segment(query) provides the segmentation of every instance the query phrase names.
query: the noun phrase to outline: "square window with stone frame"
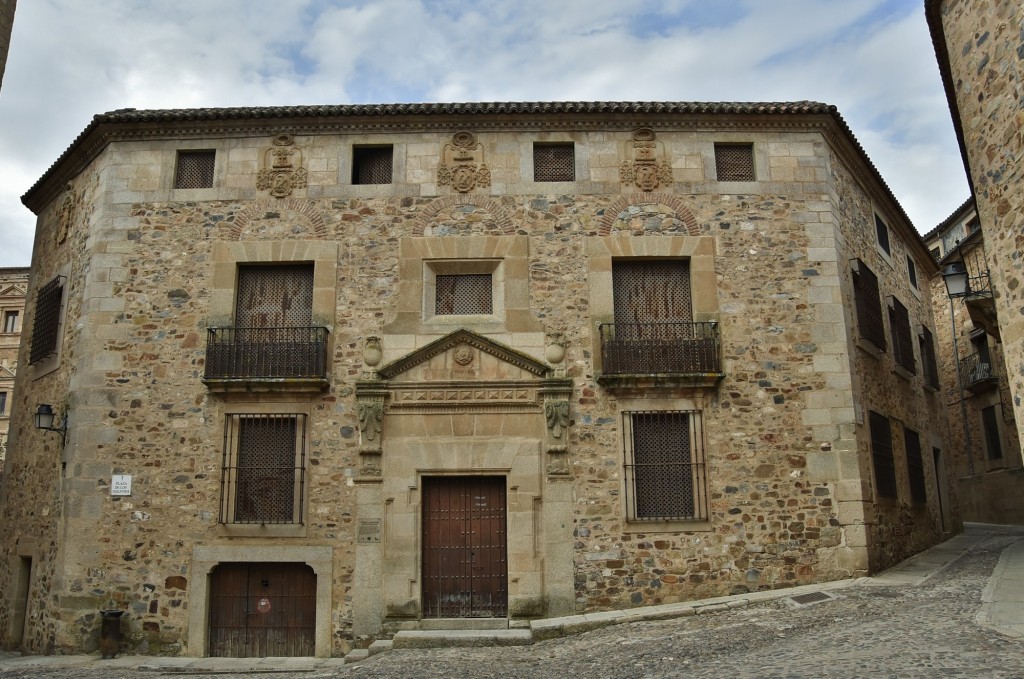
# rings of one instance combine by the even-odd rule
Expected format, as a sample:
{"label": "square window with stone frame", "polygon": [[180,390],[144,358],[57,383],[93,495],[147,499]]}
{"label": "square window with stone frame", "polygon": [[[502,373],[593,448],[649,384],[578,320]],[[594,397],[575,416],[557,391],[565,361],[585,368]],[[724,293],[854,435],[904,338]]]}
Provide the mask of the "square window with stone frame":
{"label": "square window with stone frame", "polygon": [[391,184],[393,179],[393,145],[380,145],[378,146],[354,146],[352,154],[352,185],[376,185]]}
{"label": "square window with stone frame", "polygon": [[439,274],[435,275],[435,315],[487,315],[493,313],[493,282],[491,273]]}
{"label": "square window with stone frame", "polygon": [[3,323],[4,321],[3,332],[6,334],[12,334],[18,332],[19,328],[18,326],[19,312],[15,310],[4,311],[4,316]]}
{"label": "square window with stone frame", "polygon": [[876,490],[880,498],[896,499],[898,495],[895,468],[895,462],[892,443],[891,424],[888,417],[874,411],[869,411],[869,424],[871,444],[871,451]]}
{"label": "square window with stone frame", "polygon": [[64,276],[57,276],[39,289],[37,293],[33,328],[30,342],[29,365],[37,364],[58,353],[64,292]]}
{"label": "square window with stone frame", "polygon": [[708,519],[708,500],[705,455],[701,413],[696,411],[628,411],[622,413],[626,515],[627,520],[690,521]]}
{"label": "square window with stone frame", "polygon": [[885,331],[877,276],[861,259],[856,259],[851,262],[853,266],[852,274],[855,306],[859,336],[870,342],[880,351],[886,351]]}
{"label": "square window with stone frame", "polygon": [[916,374],[916,364],[914,354],[909,313],[905,306],[895,297],[889,297],[888,310],[890,327],[893,339],[893,356],[897,365],[911,374]]}
{"label": "square window with stone frame", "polygon": [[213,187],[215,165],[215,150],[199,150],[197,151],[179,151],[177,156],[174,189],[188,189],[209,188]]}
{"label": "square window with stone frame", "polygon": [[574,146],[572,142],[566,143],[535,143],[533,147],[534,161],[534,182],[570,182],[575,180],[575,164]]}
{"label": "square window with stone frame", "polygon": [[877,213],[874,216],[876,232],[876,238],[879,248],[887,255],[891,255],[891,247],[889,235],[889,230],[887,225]]}
{"label": "square window with stone frame", "polygon": [[714,143],[714,150],[717,181],[723,182],[747,182],[756,180],[755,172],[753,144],[747,143]]}
{"label": "square window with stone frame", "polygon": [[304,524],[303,512],[306,456],[306,414],[249,414],[231,414],[226,417],[221,478],[220,522],[226,524]]}

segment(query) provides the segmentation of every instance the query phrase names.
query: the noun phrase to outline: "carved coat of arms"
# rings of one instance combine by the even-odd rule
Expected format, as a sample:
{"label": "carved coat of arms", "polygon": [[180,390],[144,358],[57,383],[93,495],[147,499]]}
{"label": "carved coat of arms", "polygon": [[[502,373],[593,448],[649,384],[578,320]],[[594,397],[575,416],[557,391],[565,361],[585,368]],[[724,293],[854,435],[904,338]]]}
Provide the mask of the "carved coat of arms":
{"label": "carved coat of arms", "polygon": [[649,128],[642,128],[634,131],[632,142],[627,148],[627,157],[632,159],[623,161],[620,171],[620,180],[625,184],[633,184],[645,192],[650,192],[664,186],[670,186],[673,180],[671,164],[665,159],[665,152],[662,144],[656,140],[654,131]]}
{"label": "carved coat of arms", "polygon": [[303,158],[301,150],[294,146],[293,136],[285,132],[274,137],[272,146],[264,151],[263,160],[263,166],[259,171],[257,177],[257,190],[268,190],[273,197],[282,198],[291,194],[294,189],[307,187],[307,171],[303,166]]}
{"label": "carved coat of arms", "polygon": [[437,181],[439,185],[450,185],[455,190],[461,193],[466,193],[477,187],[489,187],[491,183],[490,169],[485,164],[483,147],[471,132],[461,131],[453,135],[451,143],[445,145],[438,171]]}

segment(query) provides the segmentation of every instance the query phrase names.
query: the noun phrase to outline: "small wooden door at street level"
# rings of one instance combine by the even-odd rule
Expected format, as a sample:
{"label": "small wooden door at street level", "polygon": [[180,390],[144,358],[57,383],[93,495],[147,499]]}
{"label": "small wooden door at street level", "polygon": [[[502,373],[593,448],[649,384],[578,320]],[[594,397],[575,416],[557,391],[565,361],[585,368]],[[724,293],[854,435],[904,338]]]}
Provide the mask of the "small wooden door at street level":
{"label": "small wooden door at street level", "polygon": [[220,657],[255,657],[314,656],[315,639],[316,576],[311,567],[301,563],[222,563],[215,568],[210,577],[210,604],[209,655]]}
{"label": "small wooden door at street level", "polygon": [[424,477],[423,482],[422,520],[423,524],[423,617],[431,618],[507,617],[507,599],[506,480],[502,477]]}

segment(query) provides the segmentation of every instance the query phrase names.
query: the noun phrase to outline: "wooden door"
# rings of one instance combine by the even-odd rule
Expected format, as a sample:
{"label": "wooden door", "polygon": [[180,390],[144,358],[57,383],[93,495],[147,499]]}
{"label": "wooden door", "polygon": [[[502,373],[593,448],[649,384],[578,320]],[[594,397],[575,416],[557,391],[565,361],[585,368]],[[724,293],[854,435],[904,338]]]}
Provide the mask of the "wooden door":
{"label": "wooden door", "polygon": [[423,486],[423,617],[435,618],[506,617],[507,609],[506,482],[504,477],[426,477]]}
{"label": "wooden door", "polygon": [[209,655],[223,657],[255,657],[314,656],[316,590],[316,575],[308,565],[297,563],[225,563],[217,566],[211,575]]}

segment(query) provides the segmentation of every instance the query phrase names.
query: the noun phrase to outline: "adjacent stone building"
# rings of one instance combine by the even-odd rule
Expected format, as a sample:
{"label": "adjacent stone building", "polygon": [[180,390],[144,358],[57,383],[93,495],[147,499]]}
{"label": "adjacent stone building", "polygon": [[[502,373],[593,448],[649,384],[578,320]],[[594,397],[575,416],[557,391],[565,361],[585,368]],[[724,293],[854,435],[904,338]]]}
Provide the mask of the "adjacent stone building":
{"label": "adjacent stone building", "polygon": [[24,314],[29,272],[28,268],[0,268],[0,473],[2,473],[6,451],[11,407],[14,401],[13,393]]}
{"label": "adjacent stone building", "polygon": [[963,520],[991,523],[1024,523],[1024,497],[1019,490],[1024,486],[1019,429],[1013,411],[1002,336],[989,269],[984,232],[972,199],[969,199],[933,230],[922,237],[944,272],[961,274],[965,289],[960,293],[953,280],[948,286],[941,274],[932,278],[941,382],[949,420],[950,466],[956,482],[956,491]]}
{"label": "adjacent stone building", "polygon": [[[941,457],[948,446],[933,344],[936,331],[927,284],[937,265],[834,106],[812,103],[666,103],[445,104],[146,111],[124,110],[98,115],[23,199],[39,215],[26,320],[33,334],[23,347],[0,525],[0,628],[5,646],[45,652],[95,649],[101,609],[123,610],[126,651],[194,655],[329,655],[440,619],[471,625],[648,605],[861,575],[894,564],[959,528]],[[33,413],[45,403],[57,414],[51,431],[34,428]]]}
{"label": "adjacent stone building", "polygon": [[0,0],[0,85],[2,85],[3,75],[5,70],[10,44],[16,6],[16,0]]}
{"label": "adjacent stone building", "polygon": [[1024,33],[1024,5],[1013,0],[926,0],[925,8],[950,109],[984,235],[987,264],[1009,379],[1009,405],[1013,409],[1015,423],[1024,422],[1024,164],[1021,159],[1024,152],[1024,100],[1020,97],[1024,79]]}

